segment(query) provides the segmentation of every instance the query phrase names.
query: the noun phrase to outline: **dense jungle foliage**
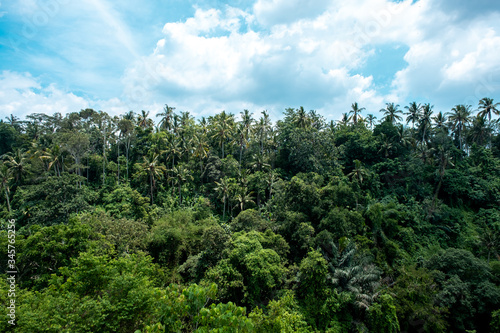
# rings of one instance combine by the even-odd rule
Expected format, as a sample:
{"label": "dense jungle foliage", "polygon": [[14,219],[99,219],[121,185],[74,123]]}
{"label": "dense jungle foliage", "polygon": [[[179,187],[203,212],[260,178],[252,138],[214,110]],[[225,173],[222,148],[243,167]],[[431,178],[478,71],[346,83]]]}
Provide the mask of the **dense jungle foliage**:
{"label": "dense jungle foliage", "polygon": [[449,113],[434,112],[432,105],[412,103],[404,108],[388,102],[379,121],[355,103],[339,122],[328,122],[313,110],[289,109],[274,124],[266,110],[256,116],[245,110],[238,116],[224,112],[198,120],[167,105],[157,117],[157,126],[147,111],[112,117],[105,112],[87,109],[65,115],[30,114],[24,121],[12,116],[0,122],[1,266],[7,268],[8,220],[16,220],[16,263],[18,274],[16,297],[16,326],[7,324],[8,287],[5,273],[0,280],[1,332],[481,332],[500,332],[500,145],[498,105],[486,97],[476,107],[457,105]]}

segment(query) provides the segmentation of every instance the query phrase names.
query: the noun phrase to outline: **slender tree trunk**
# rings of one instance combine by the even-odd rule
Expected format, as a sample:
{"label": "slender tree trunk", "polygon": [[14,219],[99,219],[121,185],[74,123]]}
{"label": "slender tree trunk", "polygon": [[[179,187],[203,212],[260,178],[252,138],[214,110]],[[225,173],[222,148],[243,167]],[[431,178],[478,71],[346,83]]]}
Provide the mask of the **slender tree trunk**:
{"label": "slender tree trunk", "polygon": [[150,188],[151,200],[151,204],[153,204],[153,177],[151,173],[150,174]]}
{"label": "slender tree trunk", "polygon": [[225,220],[225,212],[226,202],[226,198],[224,195],[223,204],[223,220]]}
{"label": "slender tree trunk", "polygon": [[181,187],[181,183],[179,180],[179,187],[178,185],[179,190],[179,194],[180,206],[182,203],[182,196]]}
{"label": "slender tree trunk", "polygon": [[105,154],[106,138],[105,131],[104,129],[103,144],[103,187],[105,183],[105,158],[106,160]]}
{"label": "slender tree trunk", "polygon": [[119,144],[119,140],[117,143],[117,163],[118,167],[117,176],[117,181],[119,185],[120,183],[120,155]]}
{"label": "slender tree trunk", "polygon": [[240,145],[240,149],[239,164],[239,172],[241,169],[242,157],[243,145]]}
{"label": "slender tree trunk", "polygon": [[4,188],[5,192],[5,196],[7,201],[8,211],[10,213],[11,213],[10,198],[9,200],[8,191],[6,187]]}

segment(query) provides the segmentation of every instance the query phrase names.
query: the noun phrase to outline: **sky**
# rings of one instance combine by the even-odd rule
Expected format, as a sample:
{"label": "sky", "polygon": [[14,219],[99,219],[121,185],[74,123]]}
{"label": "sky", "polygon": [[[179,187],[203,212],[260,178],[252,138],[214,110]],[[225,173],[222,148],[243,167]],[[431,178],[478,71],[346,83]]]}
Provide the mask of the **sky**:
{"label": "sky", "polygon": [[500,2],[496,0],[405,0],[401,1],[379,0],[238,0],[234,1],[152,0],[135,1],[85,0],[2,0],[0,6],[0,119],[12,114],[22,119],[30,113],[63,114],[91,107],[117,116],[128,111],[148,110],[153,118],[167,104],[197,117],[213,115],[223,110],[237,115],[245,108],[257,114],[266,109],[277,120],[287,107],[313,109],[330,120],[340,119],[342,114],[349,111],[353,101],[380,118],[379,110],[391,101],[402,107],[413,101],[434,104],[434,110],[446,112],[459,103],[477,107],[479,99],[488,97],[500,102]]}

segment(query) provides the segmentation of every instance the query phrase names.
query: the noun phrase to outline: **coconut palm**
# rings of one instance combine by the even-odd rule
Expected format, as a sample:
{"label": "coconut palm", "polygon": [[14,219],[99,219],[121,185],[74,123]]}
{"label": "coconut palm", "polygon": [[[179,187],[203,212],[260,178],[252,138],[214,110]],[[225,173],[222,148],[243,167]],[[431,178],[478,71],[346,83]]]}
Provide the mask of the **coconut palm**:
{"label": "coconut palm", "polygon": [[29,158],[27,153],[21,149],[17,149],[12,153],[8,153],[4,155],[5,163],[10,169],[12,174],[15,178],[15,185],[22,185],[23,176],[27,173],[27,163]]}
{"label": "coconut palm", "polygon": [[150,182],[150,194],[151,204],[153,203],[154,197],[154,190],[156,187],[156,179],[160,177],[166,170],[165,166],[159,162],[159,158],[160,154],[156,153],[151,154],[153,155],[147,156],[143,156],[143,163],[140,164],[141,168],[148,173]]}
{"label": "coconut palm", "polygon": [[[483,117],[488,116],[488,122],[491,126],[491,117],[492,113],[496,115],[500,115],[500,110],[496,108],[500,105],[500,103],[494,103],[493,99],[485,97],[479,101],[479,111],[478,116],[479,116]],[[490,145],[491,147],[491,137],[492,133],[490,132],[489,137]]]}
{"label": "coconut palm", "polygon": [[452,111],[449,116],[450,121],[452,126],[452,129],[458,138],[459,142],[459,147],[461,151],[463,147],[463,137],[466,127],[470,122],[471,110],[471,106],[461,105],[457,105],[450,111]]}
{"label": "coconut palm", "polygon": [[252,192],[248,192],[248,189],[245,187],[241,187],[243,188],[240,188],[239,192],[236,197],[236,201],[237,203],[234,207],[234,208],[239,207],[240,211],[244,211],[246,205],[250,203],[255,203],[252,199]]}
{"label": "coconut palm", "polygon": [[365,110],[365,108],[359,108],[357,101],[351,104],[351,109],[349,112],[350,119],[353,121],[354,125],[356,125],[360,119],[360,115],[363,110]]}
{"label": "coconut palm", "polygon": [[482,116],[483,117],[488,116],[488,121],[491,122],[491,117],[492,113],[496,115],[500,115],[500,110],[497,109],[498,106],[500,106],[500,102],[498,103],[494,103],[494,99],[485,97],[479,101],[479,111],[478,116]]}
{"label": "coconut palm", "polygon": [[181,190],[182,186],[185,182],[189,180],[193,180],[193,177],[188,169],[182,165],[178,165],[171,170],[173,175],[171,178],[174,186],[178,186],[179,194],[179,204],[182,204],[182,192]]}
{"label": "coconut palm", "polygon": [[394,103],[386,103],[386,108],[380,110],[384,115],[383,121],[387,121],[392,123],[393,124],[397,122],[402,120],[402,116],[398,115],[404,113],[399,109],[399,105],[395,105]]}
{"label": "coconut palm", "polygon": [[193,138],[193,156],[199,159],[200,161],[200,174],[203,173],[203,160],[208,156],[209,148],[206,138],[206,136],[202,134],[196,134]]}
{"label": "coconut palm", "polygon": [[427,142],[428,140],[430,130],[431,126],[431,116],[433,112],[433,106],[432,106],[429,103],[425,104],[421,107],[421,113],[418,121],[419,123],[419,127],[418,129],[422,139],[421,141],[423,142]]}
{"label": "coconut palm", "polygon": [[365,120],[368,124],[371,130],[372,128],[373,130],[373,124],[374,126],[375,121],[377,118],[372,114],[368,114],[366,118],[365,119]]}
{"label": "coconut palm", "polygon": [[227,114],[223,110],[215,119],[215,127],[216,133],[212,137],[217,139],[221,148],[221,158],[224,159],[225,155],[225,143],[227,139],[231,137],[233,130],[233,114]]}
{"label": "coconut palm", "polygon": [[368,172],[366,169],[359,160],[354,160],[354,169],[346,176],[356,179],[361,185],[365,177],[368,176]]}
{"label": "coconut palm", "polygon": [[163,112],[157,113],[156,117],[161,117],[161,119],[159,125],[160,128],[169,131],[171,131],[173,127],[173,120],[175,107],[169,107],[166,103]]}
{"label": "coconut palm", "polygon": [[446,124],[447,120],[445,115],[440,111],[436,116],[432,117],[432,119],[434,123],[434,130],[437,131],[447,131],[447,127]]}
{"label": "coconut palm", "polygon": [[9,183],[12,177],[12,168],[11,170],[5,162],[0,164],[0,190],[3,190],[4,192],[7,204],[8,212],[11,213],[11,209],[9,196],[10,190]]}
{"label": "coconut palm", "polygon": [[149,117],[149,113],[151,112],[147,111],[141,110],[141,115],[139,115],[138,119],[138,123],[139,127],[144,128],[142,129],[153,127],[153,122]]}
{"label": "coconut palm", "polygon": [[293,122],[297,128],[305,128],[309,126],[310,122],[310,120],[306,112],[303,107],[304,106],[300,106],[300,108],[295,112]]}
{"label": "coconut palm", "polygon": [[226,177],[225,177],[220,180],[220,182],[215,181],[216,186],[215,191],[219,193],[219,197],[222,197],[223,203],[223,220],[225,220],[225,216],[226,204],[228,198],[229,192],[229,185]]}
{"label": "coconut palm", "polygon": [[405,106],[405,109],[407,109],[406,116],[407,114],[406,120],[406,124],[410,123],[411,121],[413,129],[415,127],[415,123],[418,122],[419,118],[420,108],[421,110],[421,104],[417,104],[416,102],[412,102],[408,105],[410,106]]}

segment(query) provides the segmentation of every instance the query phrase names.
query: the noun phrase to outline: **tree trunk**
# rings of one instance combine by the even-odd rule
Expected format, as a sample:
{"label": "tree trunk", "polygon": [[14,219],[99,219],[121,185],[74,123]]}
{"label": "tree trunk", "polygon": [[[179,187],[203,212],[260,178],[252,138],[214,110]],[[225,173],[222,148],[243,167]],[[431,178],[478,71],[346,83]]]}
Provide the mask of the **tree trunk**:
{"label": "tree trunk", "polygon": [[179,190],[179,194],[180,206],[182,203],[182,196],[181,187],[181,183],[179,180],[179,187],[178,185]]}
{"label": "tree trunk", "polygon": [[119,145],[119,141],[117,141],[117,162],[118,166],[117,175],[117,181],[119,185],[120,183],[120,158],[119,160],[120,154]]}
{"label": "tree trunk", "polygon": [[8,211],[10,213],[11,213],[11,209],[10,202],[7,189],[6,187],[4,188],[5,192],[5,196],[7,201]]}

